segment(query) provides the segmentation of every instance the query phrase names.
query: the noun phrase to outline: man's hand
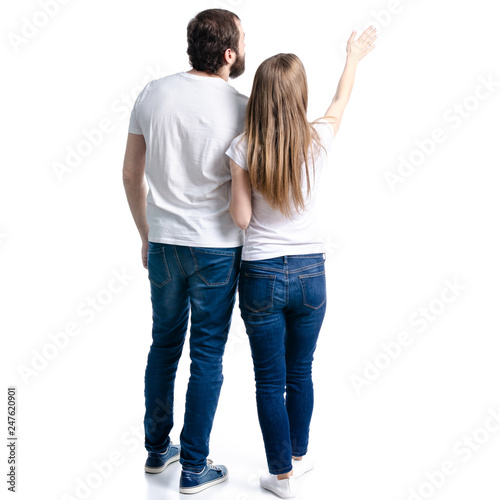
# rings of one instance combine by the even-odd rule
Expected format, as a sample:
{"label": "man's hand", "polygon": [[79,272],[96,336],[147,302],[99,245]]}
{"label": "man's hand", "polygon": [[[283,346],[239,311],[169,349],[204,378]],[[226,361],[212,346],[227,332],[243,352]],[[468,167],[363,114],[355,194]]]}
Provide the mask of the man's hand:
{"label": "man's hand", "polygon": [[147,269],[147,259],[149,243],[148,240],[143,240],[142,243],[142,259],[143,267]]}

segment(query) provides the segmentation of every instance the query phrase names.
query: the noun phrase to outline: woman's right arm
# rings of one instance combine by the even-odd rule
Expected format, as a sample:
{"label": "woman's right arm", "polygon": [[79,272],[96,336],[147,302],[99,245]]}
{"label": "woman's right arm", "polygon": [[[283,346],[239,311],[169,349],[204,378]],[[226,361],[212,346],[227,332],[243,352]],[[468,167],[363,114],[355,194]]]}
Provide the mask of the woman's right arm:
{"label": "woman's right arm", "polygon": [[251,187],[248,171],[247,171],[242,168],[231,159],[230,160],[230,166],[232,179],[231,186],[231,196],[229,210],[231,216],[236,225],[241,229],[246,229],[250,222],[252,214]]}
{"label": "woman's right arm", "polygon": [[339,128],[343,114],[349,100],[352,90],[358,62],[368,54],[375,46],[373,44],[377,36],[375,28],[370,25],[357,40],[354,40],[357,31],[353,31],[347,43],[347,55],[345,67],[341,77],[334,97],[324,117],[330,122],[333,127],[335,136]]}

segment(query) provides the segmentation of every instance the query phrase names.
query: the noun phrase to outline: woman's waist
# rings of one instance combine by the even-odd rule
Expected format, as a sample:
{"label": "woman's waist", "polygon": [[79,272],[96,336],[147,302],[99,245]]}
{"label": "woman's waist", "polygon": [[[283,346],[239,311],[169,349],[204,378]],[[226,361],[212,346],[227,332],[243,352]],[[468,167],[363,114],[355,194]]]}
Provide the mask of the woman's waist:
{"label": "woman's waist", "polygon": [[[270,249],[261,248],[254,252],[245,252],[245,246],[243,250],[241,265],[242,271],[247,270],[256,270],[269,271],[281,273],[292,273],[316,268],[324,265],[326,255],[322,250],[322,244],[312,244],[299,248],[291,249],[286,247]],[[293,251],[298,253],[291,253]]]}

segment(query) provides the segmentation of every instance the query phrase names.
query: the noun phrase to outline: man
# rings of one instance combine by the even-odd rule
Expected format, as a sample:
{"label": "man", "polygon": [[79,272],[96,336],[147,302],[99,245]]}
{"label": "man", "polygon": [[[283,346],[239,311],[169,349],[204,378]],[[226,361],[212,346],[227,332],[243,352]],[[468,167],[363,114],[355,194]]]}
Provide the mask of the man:
{"label": "man", "polygon": [[[148,356],[145,377],[145,446],[148,453],[145,472],[160,473],[171,463],[181,459],[180,493],[196,493],[227,479],[227,467],[207,463],[210,433],[222,383],[222,359],[231,320],[239,271],[244,232],[233,223],[229,211],[231,173],[225,151],[234,137],[242,132],[247,98],[230,86],[227,79],[242,75],[245,65],[244,33],[239,19],[234,13],[221,9],[209,9],[198,14],[188,25],[188,53],[192,69],[150,82],[139,95],[132,111],[123,169],[123,180],[130,208],[142,240],[142,261],[149,274],[153,315],[152,342]],[[190,347],[191,367],[186,399],[184,422],[179,446],[172,444],[169,435],[173,425],[173,401],[175,376],[187,329],[189,313],[191,313]],[[149,187],[147,191],[144,173]]]}

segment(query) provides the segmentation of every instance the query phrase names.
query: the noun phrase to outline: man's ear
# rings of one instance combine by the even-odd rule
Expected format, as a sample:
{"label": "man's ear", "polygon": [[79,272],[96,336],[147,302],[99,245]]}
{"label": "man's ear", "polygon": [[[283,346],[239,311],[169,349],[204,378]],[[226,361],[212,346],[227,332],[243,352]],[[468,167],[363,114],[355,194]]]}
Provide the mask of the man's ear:
{"label": "man's ear", "polygon": [[224,56],[224,57],[226,64],[230,64],[233,62],[234,62],[236,56],[235,51],[229,48],[225,51]]}

